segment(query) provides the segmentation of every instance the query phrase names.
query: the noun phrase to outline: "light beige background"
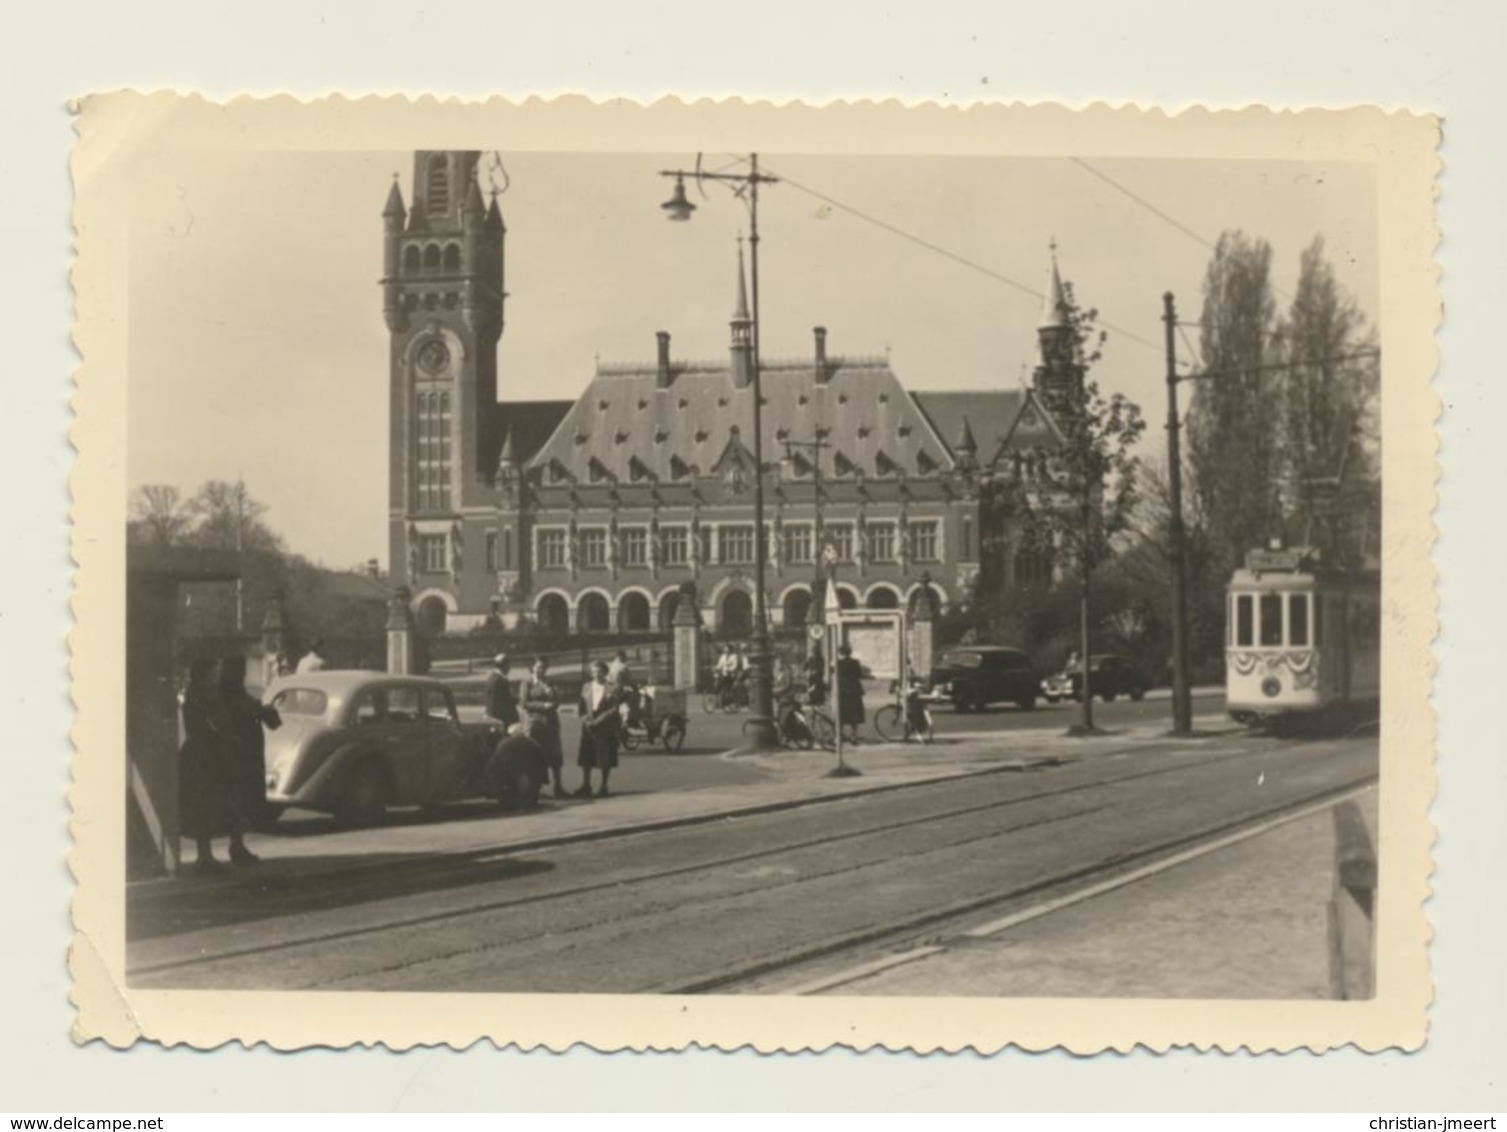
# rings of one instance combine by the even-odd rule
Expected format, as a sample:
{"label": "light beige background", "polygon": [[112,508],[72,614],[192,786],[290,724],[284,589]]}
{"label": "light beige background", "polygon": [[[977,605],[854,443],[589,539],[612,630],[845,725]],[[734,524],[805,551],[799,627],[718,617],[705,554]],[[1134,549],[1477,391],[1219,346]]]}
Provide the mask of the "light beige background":
{"label": "light beige background", "polygon": [[[1429,994],[1423,913],[1431,833],[1425,810],[1433,789],[1429,643],[1434,633],[1433,571],[1426,555],[1432,539],[1435,328],[1432,198],[1438,132],[1431,119],[1366,109],[1281,116],[1264,110],[1167,116],[1133,109],[979,106],[968,111],[869,105],[771,108],[744,104],[594,104],[585,99],[442,106],[394,99],[309,104],[241,99],[224,106],[166,94],[101,96],[84,103],[74,165],[80,238],[76,341],[84,357],[77,398],[74,553],[80,567],[75,602],[74,687],[77,706],[74,808],[76,1036],[126,1044],[142,1038],[207,1047],[238,1039],[288,1048],[380,1041],[397,1048],[440,1042],[463,1046],[481,1038],[560,1050],[581,1041],[600,1049],[680,1049],[692,1044],[797,1051],[845,1046],[993,1052],[1006,1045],[1087,1053],[1183,1045],[1282,1050],[1421,1046]],[[123,538],[127,490],[121,476],[134,369],[129,295],[140,266],[132,254],[138,182],[198,154],[230,164],[243,152],[471,148],[501,137],[511,150],[667,152],[748,148],[770,153],[1084,155],[1095,158],[1372,162],[1378,192],[1379,330],[1382,349],[1383,555],[1384,630],[1379,855],[1385,861],[1377,909],[1378,983],[1375,1000],[1349,1003],[937,999],[428,995],[146,991],[127,987],[124,978],[121,734]]]}
{"label": "light beige background", "polygon": [[[749,1107],[1353,1109],[1501,1108],[1501,1010],[1507,997],[1501,954],[1504,762],[1493,755],[1501,689],[1487,661],[1500,648],[1500,619],[1477,615],[1499,597],[1500,446],[1495,423],[1507,408],[1498,360],[1500,295],[1507,292],[1500,50],[1507,10],[1493,0],[1380,9],[1366,0],[1190,10],[1182,0],[1082,2],[1069,29],[1055,5],[931,4],[868,18],[858,5],[771,0],[731,47],[722,21],[611,4],[549,6],[522,20],[499,4],[415,8],[385,0],[341,6],[266,0],[238,19],[191,0],[34,7],[0,75],[0,106],[15,159],[6,168],[7,207],[1,210],[13,370],[27,376],[8,384],[5,468],[29,485],[11,504],[28,535],[8,548],[3,616],[10,648],[0,654],[14,711],[7,731],[33,756],[7,768],[10,819],[0,829],[12,866],[0,873],[0,890],[13,923],[3,967],[8,1023],[0,1029],[0,1061],[8,1067],[8,1104],[18,1108],[152,1108]],[[963,101],[986,97],[1137,98],[1173,106],[1382,102],[1447,114],[1441,209],[1446,320],[1441,330],[1441,541],[1440,794],[1432,812],[1443,829],[1430,916],[1441,932],[1430,949],[1438,986],[1428,1045],[1416,1055],[1236,1058],[1185,1052],[1166,1056],[931,1058],[884,1054],[783,1057],[702,1053],[657,1057],[423,1051],[288,1055],[232,1047],[207,1057],[140,1047],[127,1054],[67,1041],[67,838],[63,826],[71,706],[67,694],[67,375],[76,361],[67,339],[72,299],[64,269],[72,239],[65,99],[85,90],[174,84],[213,92],[432,89],[471,95],[578,90],[652,98],[670,88],[703,95],[739,90],[818,100],[861,95]]]}

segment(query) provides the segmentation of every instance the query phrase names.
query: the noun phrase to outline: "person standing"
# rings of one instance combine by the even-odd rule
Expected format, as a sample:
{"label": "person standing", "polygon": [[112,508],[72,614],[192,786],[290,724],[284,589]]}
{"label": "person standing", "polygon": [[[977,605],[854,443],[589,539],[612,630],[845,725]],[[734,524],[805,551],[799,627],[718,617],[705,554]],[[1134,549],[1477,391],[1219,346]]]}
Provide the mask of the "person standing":
{"label": "person standing", "polygon": [[194,839],[196,846],[195,871],[201,873],[217,871],[223,864],[213,856],[212,839],[226,835],[229,830],[226,801],[228,794],[226,781],[229,764],[228,750],[219,726],[214,677],[214,661],[198,660],[191,665],[181,707],[184,741],[179,753],[179,811],[181,836]]}
{"label": "person standing", "polygon": [[610,771],[617,765],[620,722],[618,711],[622,701],[618,689],[607,679],[607,664],[599,660],[593,663],[593,679],[583,688],[578,706],[581,728],[577,762],[583,773],[582,783],[575,793],[576,797],[590,797],[592,793],[592,770],[601,770],[601,782],[596,796],[608,796]]}
{"label": "person standing", "polygon": [[245,846],[244,837],[262,817],[266,808],[265,781],[265,728],[276,729],[281,723],[278,713],[249,694],[245,687],[247,664],[245,656],[233,655],[222,658],[218,682],[217,725],[223,732],[227,765],[224,783],[229,837],[229,860],[236,866],[254,865],[260,859]]}
{"label": "person standing", "polygon": [[315,638],[311,643],[308,651],[299,661],[297,667],[297,674],[305,674],[318,672],[326,669],[326,662],[321,653],[324,643],[321,638]]}
{"label": "person standing", "polygon": [[836,679],[840,725],[848,730],[848,742],[856,742],[856,732],[866,719],[863,701],[862,665],[852,654],[851,646],[845,643],[839,647],[839,658],[836,665]]}
{"label": "person standing", "polygon": [[553,785],[554,797],[565,797],[566,793],[563,783],[563,752],[560,734],[559,707],[559,694],[547,677],[547,663],[543,656],[535,659],[530,676],[524,681],[521,699],[529,720],[529,730],[544,749]]}
{"label": "person standing", "polygon": [[508,677],[509,657],[503,652],[494,657],[492,670],[487,673],[484,695],[484,713],[486,717],[502,725],[505,729],[521,721]]}

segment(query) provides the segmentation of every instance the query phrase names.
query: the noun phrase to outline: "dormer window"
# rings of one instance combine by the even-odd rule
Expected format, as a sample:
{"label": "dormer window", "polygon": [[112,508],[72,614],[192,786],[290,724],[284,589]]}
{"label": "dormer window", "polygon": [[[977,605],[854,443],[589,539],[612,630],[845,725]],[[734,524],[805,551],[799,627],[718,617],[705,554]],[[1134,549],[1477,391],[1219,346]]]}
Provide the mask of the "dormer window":
{"label": "dormer window", "polygon": [[889,475],[899,470],[899,466],[884,452],[880,451],[877,455],[875,460],[876,472],[880,475]]}
{"label": "dormer window", "polygon": [[687,464],[677,455],[672,455],[670,462],[670,470],[673,479],[678,480],[686,478],[689,474],[690,470]]}
{"label": "dormer window", "polygon": [[813,474],[814,468],[812,463],[807,457],[800,453],[796,453],[791,460],[792,469],[795,475],[799,477],[809,476]]}
{"label": "dormer window", "polygon": [[848,476],[853,474],[856,469],[856,465],[843,453],[837,452],[834,457],[834,467],[835,471],[838,476]]}
{"label": "dormer window", "polygon": [[614,440],[616,444],[621,445],[625,443],[629,438],[629,433],[619,429],[614,436]]}
{"label": "dormer window", "polygon": [[568,478],[568,472],[564,465],[557,459],[551,459],[545,469],[545,478],[547,483],[554,484],[560,484],[566,482]]}
{"label": "dormer window", "polygon": [[652,473],[646,464],[636,456],[630,457],[629,466],[630,481],[639,482],[650,477]]}
{"label": "dormer window", "polygon": [[922,474],[929,474],[933,472],[937,469],[937,464],[933,457],[924,449],[918,452],[916,461],[917,465],[917,470]]}
{"label": "dormer window", "polygon": [[592,457],[588,464],[589,481],[593,483],[599,483],[608,479],[611,475],[605,465],[597,457]]}

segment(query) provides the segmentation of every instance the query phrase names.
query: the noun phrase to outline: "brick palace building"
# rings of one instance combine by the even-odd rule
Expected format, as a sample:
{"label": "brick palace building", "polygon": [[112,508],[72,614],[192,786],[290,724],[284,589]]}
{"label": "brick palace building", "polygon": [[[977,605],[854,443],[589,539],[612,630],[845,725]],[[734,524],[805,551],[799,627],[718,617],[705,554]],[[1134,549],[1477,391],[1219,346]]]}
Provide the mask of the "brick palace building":
{"label": "brick palace building", "polygon": [[[752,333],[740,251],[726,358],[706,363],[677,360],[668,333],[659,332],[654,360],[643,364],[601,364],[574,401],[500,401],[496,354],[503,327],[505,227],[496,202],[484,203],[476,178],[476,152],[418,152],[409,209],[395,182],[385,208],[384,312],[391,335],[390,551],[393,576],[406,579],[417,618],[429,632],[466,630],[495,616],[510,627],[529,620],[552,632],[647,632],[668,627],[678,602],[692,594],[713,633],[744,636],[750,628],[755,544],[753,520]],[[1010,585],[1041,585],[1053,568],[1002,519],[980,508],[982,485],[1002,478],[1028,492],[1031,468],[1062,439],[1051,413],[1068,384],[1080,380],[1054,255],[1038,344],[1040,360],[1029,388],[934,392],[908,391],[885,358],[830,354],[825,329],[816,327],[810,357],[762,363],[768,604],[774,628],[804,623],[824,546],[833,547],[842,604],[890,609],[910,602],[925,574],[943,606],[965,600],[981,571]]]}

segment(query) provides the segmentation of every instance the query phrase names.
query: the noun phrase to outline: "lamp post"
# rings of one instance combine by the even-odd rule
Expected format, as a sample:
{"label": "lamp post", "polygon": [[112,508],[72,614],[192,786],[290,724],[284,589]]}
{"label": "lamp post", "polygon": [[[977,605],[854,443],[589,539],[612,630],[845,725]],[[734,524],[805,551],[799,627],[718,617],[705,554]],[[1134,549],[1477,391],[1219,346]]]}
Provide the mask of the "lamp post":
{"label": "lamp post", "polygon": [[757,154],[750,154],[747,173],[703,172],[699,157],[696,170],[660,170],[660,176],[676,178],[672,197],[661,206],[670,221],[687,222],[697,206],[686,198],[685,180],[688,175],[700,182],[709,180],[729,186],[749,211],[752,302],[752,341],[753,453],[757,469],[755,481],[755,599],[753,637],[750,661],[753,703],[753,713],[744,728],[750,750],[772,750],[779,746],[773,715],[771,665],[766,588],[767,544],[765,528],[761,366],[760,357],[760,314],[758,201],[760,184],[774,184],[779,179],[759,172]]}

